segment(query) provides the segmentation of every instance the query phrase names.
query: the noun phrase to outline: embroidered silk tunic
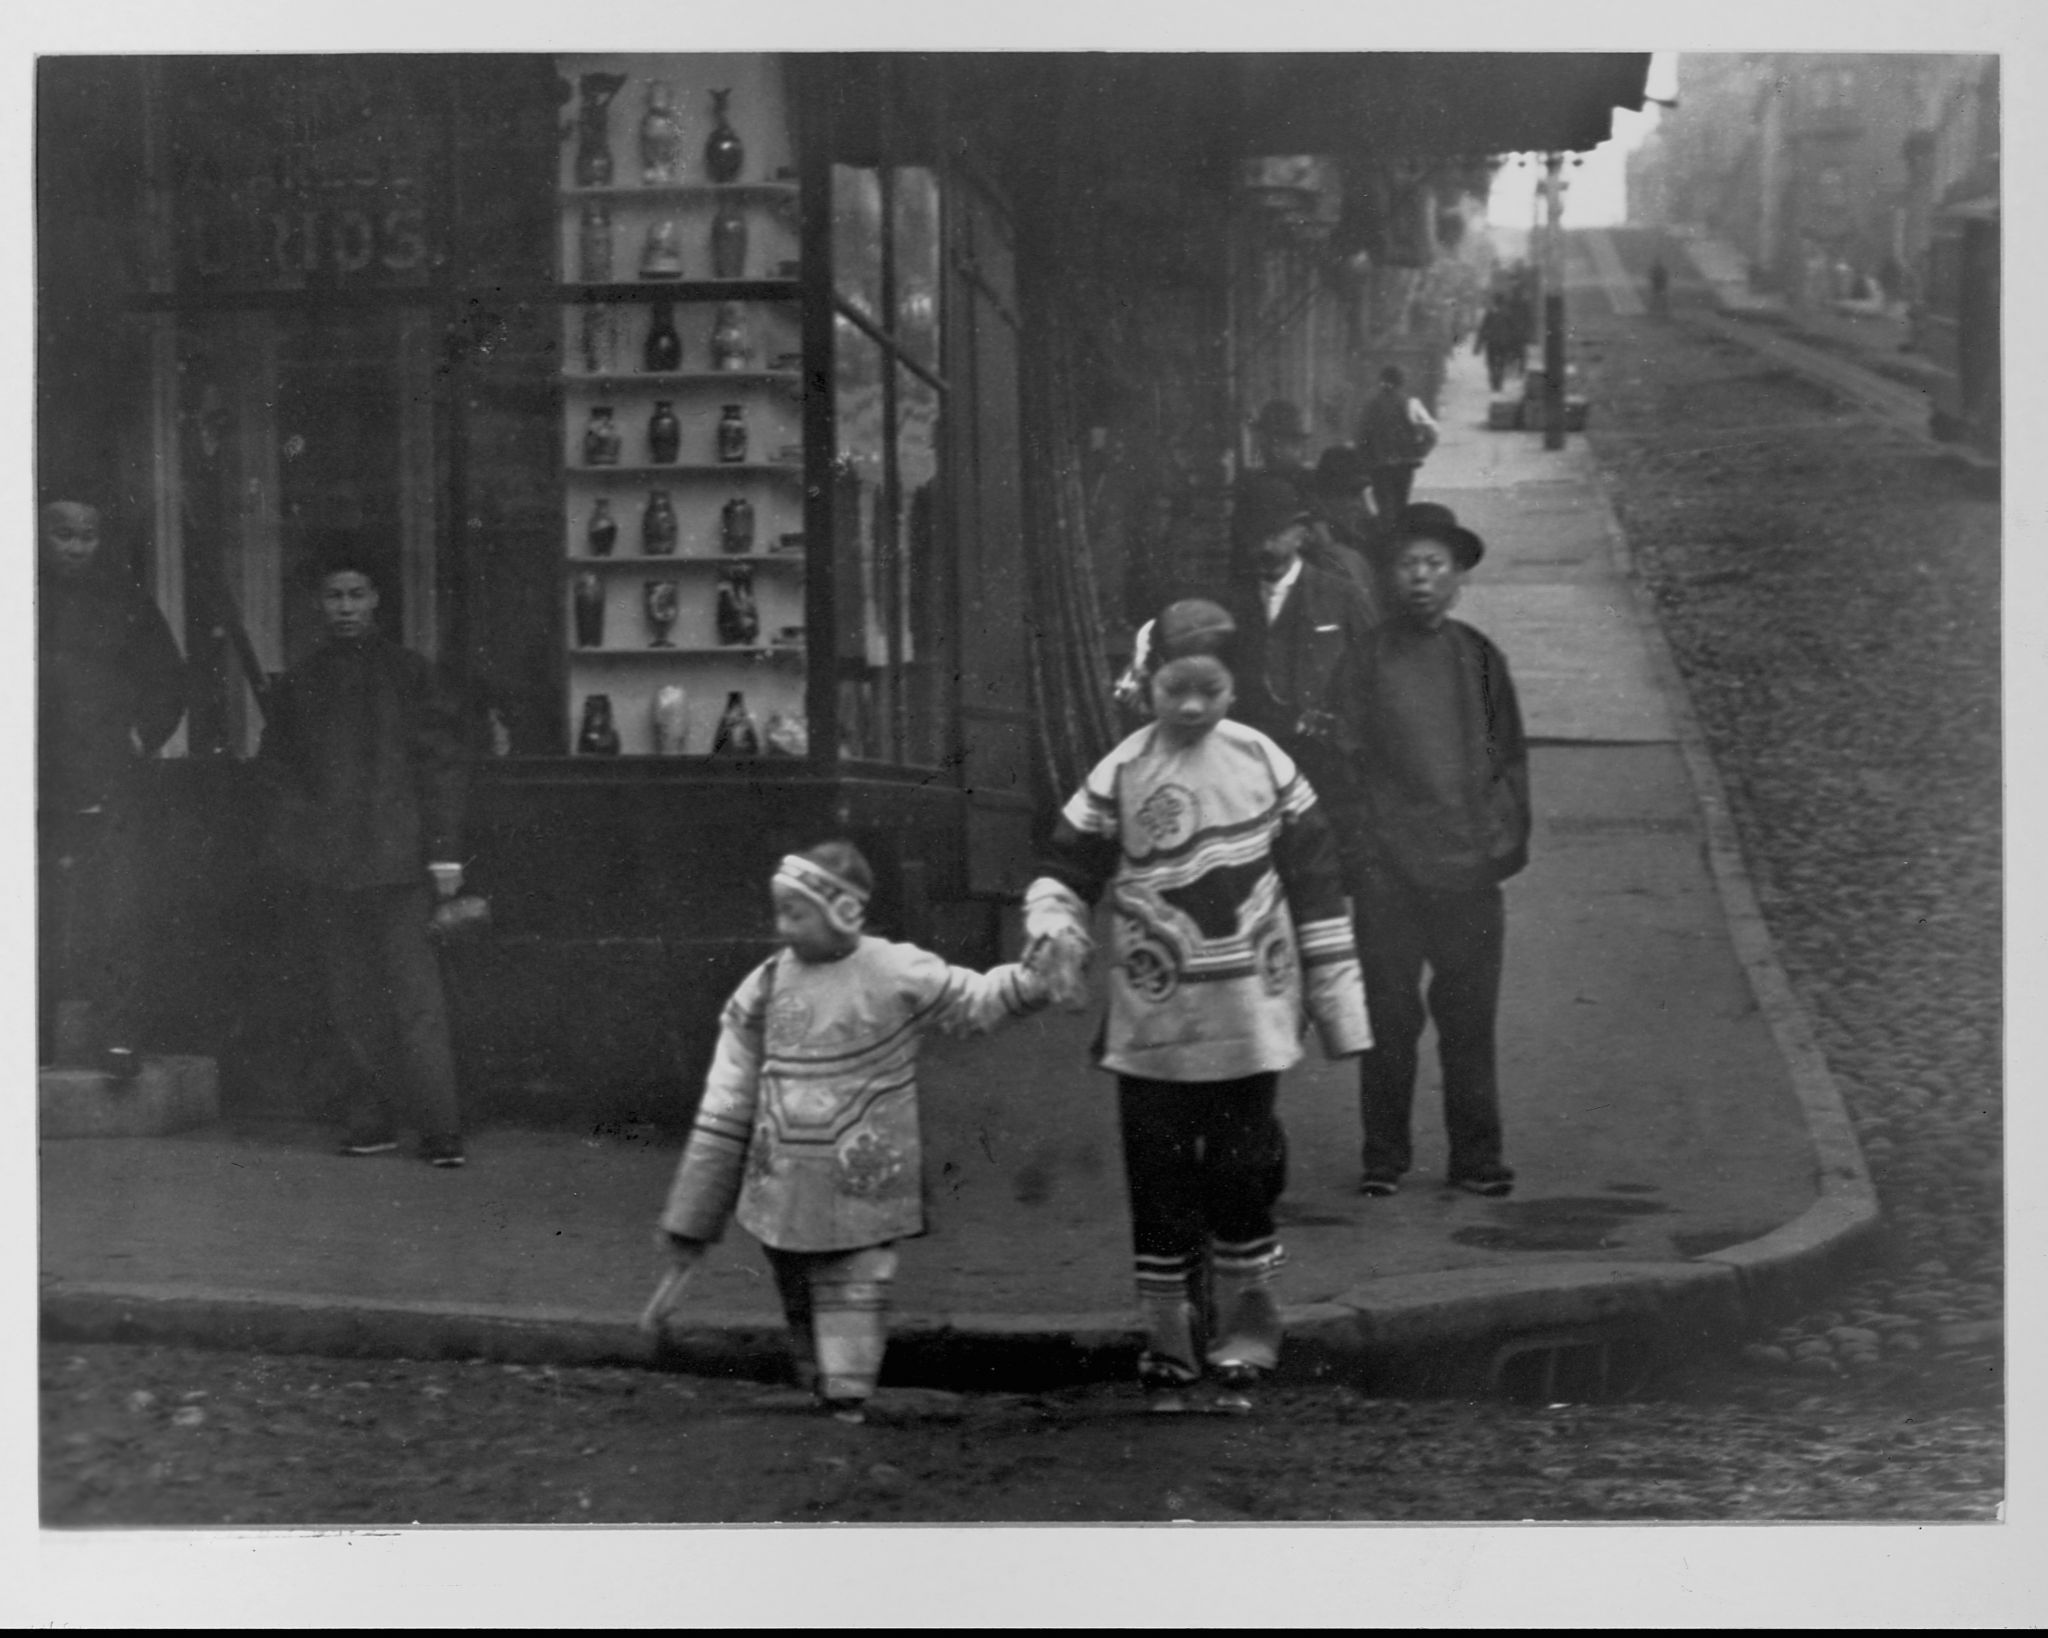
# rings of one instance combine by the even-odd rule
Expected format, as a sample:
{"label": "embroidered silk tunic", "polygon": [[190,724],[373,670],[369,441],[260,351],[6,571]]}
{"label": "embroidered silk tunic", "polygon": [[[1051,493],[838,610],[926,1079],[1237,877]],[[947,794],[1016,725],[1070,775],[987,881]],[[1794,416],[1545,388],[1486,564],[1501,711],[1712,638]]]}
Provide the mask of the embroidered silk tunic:
{"label": "embroidered silk tunic", "polygon": [[1033,886],[1026,904],[1086,921],[1086,907],[1107,885],[1113,920],[1114,960],[1109,973],[1110,1003],[1099,1061],[1120,1073],[1167,1081],[1219,1081],[1286,1069],[1299,1060],[1305,1012],[1316,1020],[1331,1055],[1362,1051],[1371,1041],[1350,918],[1333,843],[1311,787],[1279,745],[1256,729],[1225,719],[1192,746],[1174,747],[1153,725],[1135,732],[1099,763],[1062,811],[1044,878]]}
{"label": "embroidered silk tunic", "polygon": [[853,951],[838,961],[807,964],[784,950],[750,974],[728,1001],[701,1106],[672,1184],[661,1226],[671,1233],[702,1240],[716,1240],[730,1215],[763,1244],[778,1250],[824,1252],[870,1247],[923,1232],[925,1224],[915,1062],[924,1035],[984,1032],[1043,1005],[1043,985],[1018,964],[999,966],[982,975],[917,947],[864,936]]}

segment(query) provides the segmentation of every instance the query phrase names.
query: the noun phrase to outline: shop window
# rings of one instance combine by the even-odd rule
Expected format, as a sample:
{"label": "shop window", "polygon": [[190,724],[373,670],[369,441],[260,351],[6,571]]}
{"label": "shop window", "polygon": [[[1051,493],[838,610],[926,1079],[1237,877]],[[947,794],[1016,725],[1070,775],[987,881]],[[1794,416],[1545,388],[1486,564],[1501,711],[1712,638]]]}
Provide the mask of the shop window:
{"label": "shop window", "polygon": [[953,568],[938,525],[945,382],[939,368],[941,188],[928,167],[833,167],[833,256],[836,447],[833,462],[839,719],[842,755],[861,760],[934,767],[947,759],[951,735],[947,665]]}

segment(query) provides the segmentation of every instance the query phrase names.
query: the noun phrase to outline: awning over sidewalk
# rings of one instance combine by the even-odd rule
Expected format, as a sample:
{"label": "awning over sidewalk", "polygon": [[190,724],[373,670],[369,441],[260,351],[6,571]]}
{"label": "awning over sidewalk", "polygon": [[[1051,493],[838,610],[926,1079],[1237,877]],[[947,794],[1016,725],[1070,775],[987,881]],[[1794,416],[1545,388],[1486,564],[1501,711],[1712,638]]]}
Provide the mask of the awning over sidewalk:
{"label": "awning over sidewalk", "polygon": [[1610,137],[1614,108],[1641,109],[1650,61],[1649,53],[1390,53],[1258,55],[1240,59],[1237,146],[1245,153],[1321,153],[1379,160],[1476,157],[1524,151],[1573,151],[1593,148]]}
{"label": "awning over sidewalk", "polygon": [[922,76],[949,87],[952,119],[981,131],[996,148],[1041,156],[1062,138],[1087,140],[1105,163],[1153,150],[1237,156],[1314,153],[1367,164],[1408,159],[1478,159],[1512,152],[1591,149],[1610,136],[1614,108],[1642,108],[1649,53],[1019,53],[896,54],[834,60],[846,93],[835,108],[842,145],[861,146],[860,128],[876,100],[854,92],[864,74],[891,72]]}

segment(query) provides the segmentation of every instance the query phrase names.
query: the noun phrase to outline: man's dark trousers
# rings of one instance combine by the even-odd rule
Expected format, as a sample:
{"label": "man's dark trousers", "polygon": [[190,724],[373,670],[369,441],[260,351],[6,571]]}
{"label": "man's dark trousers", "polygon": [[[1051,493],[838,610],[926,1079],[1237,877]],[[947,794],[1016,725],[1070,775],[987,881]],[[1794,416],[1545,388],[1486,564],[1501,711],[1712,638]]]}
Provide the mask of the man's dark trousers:
{"label": "man's dark trousers", "polygon": [[[349,1129],[352,1140],[364,1141],[394,1136],[396,1114],[409,1108],[423,1135],[452,1135],[460,1131],[455,1074],[439,966],[426,932],[432,901],[431,889],[422,884],[345,890],[309,886],[307,907],[314,921],[330,1015],[351,1070]],[[404,1096],[392,1098],[394,1071]]]}
{"label": "man's dark trousers", "polygon": [[1398,520],[1407,507],[1417,471],[1416,464],[1403,463],[1376,467],[1370,471],[1369,481],[1377,516],[1390,524]]}
{"label": "man's dark trousers", "polygon": [[[1498,1165],[1503,1155],[1496,1059],[1496,1020],[1504,950],[1504,900],[1500,886],[1450,892],[1424,888],[1375,872],[1356,907],[1360,955],[1375,1046],[1360,1059],[1363,1170],[1396,1178],[1412,1167],[1411,1116],[1420,1038],[1427,1017],[1437,1025],[1452,1180]],[[1425,966],[1429,972],[1426,1014],[1421,981]]]}

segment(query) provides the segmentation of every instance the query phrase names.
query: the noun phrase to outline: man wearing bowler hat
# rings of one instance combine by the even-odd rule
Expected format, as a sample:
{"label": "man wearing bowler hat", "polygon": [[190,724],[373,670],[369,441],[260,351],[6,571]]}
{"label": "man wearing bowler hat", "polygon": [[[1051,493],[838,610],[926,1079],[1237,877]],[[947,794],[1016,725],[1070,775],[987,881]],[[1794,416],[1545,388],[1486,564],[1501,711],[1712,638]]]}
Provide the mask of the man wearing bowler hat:
{"label": "man wearing bowler hat", "polygon": [[1525,867],[1531,826],[1526,745],[1518,703],[1506,659],[1488,637],[1450,616],[1466,575],[1482,559],[1484,543],[1445,506],[1420,502],[1406,507],[1394,532],[1391,559],[1393,607],[1365,643],[1360,660],[1358,791],[1363,864],[1355,909],[1374,1045],[1361,1059],[1362,1193],[1394,1195],[1412,1163],[1410,1120],[1419,1042],[1426,1019],[1437,1026],[1452,1186],[1496,1198],[1512,1191],[1514,1174],[1504,1161],[1494,1038],[1505,940],[1502,882]]}
{"label": "man wearing bowler hat", "polygon": [[1236,524],[1249,545],[1240,555],[1228,604],[1238,631],[1225,657],[1235,676],[1237,697],[1232,716],[1272,737],[1297,763],[1325,807],[1336,837],[1349,888],[1356,869],[1358,712],[1362,700],[1358,664],[1377,615],[1361,589],[1348,578],[1314,568],[1303,557],[1315,533],[1315,519],[1290,482],[1269,474],[1254,474],[1239,495]]}

